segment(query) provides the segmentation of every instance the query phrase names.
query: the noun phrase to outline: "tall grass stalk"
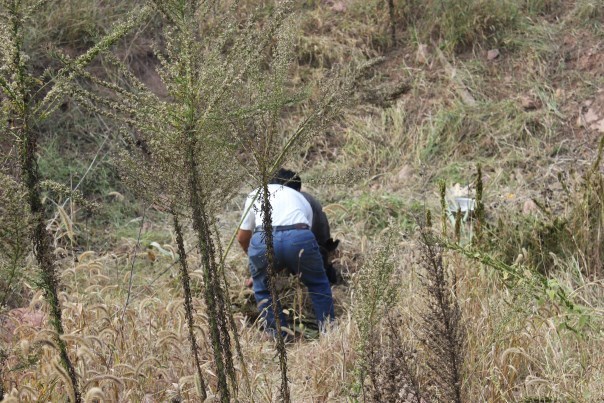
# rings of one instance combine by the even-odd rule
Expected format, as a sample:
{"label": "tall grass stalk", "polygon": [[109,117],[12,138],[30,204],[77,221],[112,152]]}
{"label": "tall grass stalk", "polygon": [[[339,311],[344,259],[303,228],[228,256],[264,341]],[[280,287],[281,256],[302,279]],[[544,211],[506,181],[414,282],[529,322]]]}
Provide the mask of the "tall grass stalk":
{"label": "tall grass stalk", "polygon": [[67,350],[67,346],[62,336],[65,334],[62,317],[62,309],[58,295],[59,279],[50,235],[46,229],[45,216],[45,207],[42,200],[40,184],[42,174],[39,169],[37,162],[40,123],[58,106],[58,100],[65,96],[64,85],[74,78],[72,66],[82,68],[91,63],[99,53],[113,45],[129,32],[138,23],[138,19],[130,15],[124,23],[116,25],[115,29],[82,55],[73,60],[73,64],[61,69],[51,80],[47,74],[38,76],[33,73],[30,64],[31,58],[24,53],[26,46],[28,25],[46,2],[42,1],[27,1],[3,0],[0,4],[0,31],[6,35],[0,48],[1,52],[0,87],[8,105],[8,122],[1,127],[17,139],[19,146],[20,177],[27,192],[27,201],[32,218],[32,229],[31,238],[35,257],[40,270],[40,286],[50,307],[50,322],[55,332],[54,341],[59,351],[60,361],[72,390],[72,399],[79,403],[82,398],[75,369]]}
{"label": "tall grass stalk", "polygon": [[474,214],[475,215],[473,224],[474,226],[474,236],[472,239],[476,245],[480,245],[483,235],[483,228],[485,224],[485,211],[483,197],[483,186],[482,169],[480,164],[478,164],[476,170],[477,170],[476,179],[476,197],[475,201],[476,205],[475,209]]}
{"label": "tall grass stalk", "polygon": [[451,281],[444,263],[442,253],[443,249],[429,233],[425,231],[421,233],[422,263],[424,270],[422,282],[425,291],[426,309],[420,316],[421,328],[420,340],[426,351],[426,364],[429,370],[431,394],[436,401],[444,401],[460,403],[466,400],[463,388],[466,340],[465,329],[462,319],[462,314],[455,293],[455,277]]}
{"label": "tall grass stalk", "polygon": [[190,286],[190,280],[187,263],[187,255],[184,244],[182,228],[179,222],[177,213],[173,210],[172,214],[173,220],[173,226],[175,231],[179,257],[181,283],[183,288],[184,300],[184,305],[187,321],[189,341],[194,360],[195,368],[197,372],[198,381],[200,385],[200,396],[203,402],[207,397],[206,384],[201,369],[197,340],[194,329],[192,298]]}
{"label": "tall grass stalk", "polygon": [[362,266],[359,272],[355,274],[352,292],[353,302],[353,317],[359,330],[359,340],[356,348],[359,354],[359,359],[356,364],[359,384],[361,391],[365,397],[365,378],[368,373],[368,367],[371,363],[371,340],[378,336],[376,332],[386,311],[392,306],[395,299],[394,285],[392,281],[392,277],[395,267],[393,261],[393,238],[387,238],[382,245],[375,253],[370,260]]}

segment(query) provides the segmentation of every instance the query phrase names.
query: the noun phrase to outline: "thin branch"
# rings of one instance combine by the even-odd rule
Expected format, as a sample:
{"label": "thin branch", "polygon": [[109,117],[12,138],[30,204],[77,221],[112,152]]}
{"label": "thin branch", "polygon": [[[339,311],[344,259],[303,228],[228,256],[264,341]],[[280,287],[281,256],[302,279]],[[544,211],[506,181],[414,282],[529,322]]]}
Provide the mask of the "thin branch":
{"label": "thin branch", "polygon": [[123,321],[125,313],[130,301],[132,287],[134,266],[137,256],[138,249],[140,246],[140,241],[145,219],[146,213],[146,205],[143,209],[143,212],[141,222],[138,233],[136,247],[135,245],[134,255],[131,262],[131,266],[129,276],[129,281],[126,301],[125,301],[120,321],[122,322],[122,328],[123,326]]}

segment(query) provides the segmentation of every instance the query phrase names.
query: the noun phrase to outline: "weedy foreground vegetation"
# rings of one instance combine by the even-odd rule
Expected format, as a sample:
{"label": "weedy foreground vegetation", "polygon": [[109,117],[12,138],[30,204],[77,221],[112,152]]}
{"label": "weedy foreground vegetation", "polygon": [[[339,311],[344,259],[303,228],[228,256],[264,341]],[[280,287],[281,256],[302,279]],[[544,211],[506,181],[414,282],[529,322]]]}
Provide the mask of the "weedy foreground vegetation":
{"label": "weedy foreground vegetation", "polygon": [[[599,355],[604,338],[604,4],[595,0],[357,0],[289,2],[141,1],[129,2],[0,0],[0,131],[0,401],[159,401],[594,402],[604,400],[604,361]],[[273,172],[282,164],[300,171],[304,186],[322,201],[334,234],[342,243],[334,261],[343,278],[334,288],[337,321],[320,337],[313,324],[307,295],[297,280],[273,273],[272,292],[279,295],[291,321],[294,342],[267,339],[258,328],[252,293],[242,285],[248,274],[245,256],[232,245],[245,195],[253,187],[265,187]],[[458,210],[456,196],[474,199],[473,213]]]}

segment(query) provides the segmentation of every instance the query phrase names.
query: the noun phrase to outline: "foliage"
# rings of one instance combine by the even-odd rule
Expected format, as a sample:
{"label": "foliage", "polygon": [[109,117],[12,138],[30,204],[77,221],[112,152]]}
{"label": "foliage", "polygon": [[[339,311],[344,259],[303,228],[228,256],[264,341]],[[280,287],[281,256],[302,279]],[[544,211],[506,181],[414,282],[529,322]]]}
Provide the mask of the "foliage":
{"label": "foliage", "polygon": [[426,350],[426,360],[425,364],[429,374],[428,379],[427,392],[434,401],[441,401],[460,402],[465,401],[465,392],[463,388],[466,341],[467,337],[460,306],[456,296],[457,280],[454,275],[451,279],[443,260],[443,248],[431,234],[423,231],[421,241],[422,253],[421,264],[425,271],[422,275],[422,282],[426,304],[424,311],[419,314],[420,330],[419,340]]}
{"label": "foliage", "polygon": [[510,223],[499,222],[491,231],[491,248],[507,262],[524,264],[535,269],[544,275],[551,276],[559,266],[560,259],[573,259],[578,262],[583,273],[589,277],[598,278],[602,275],[602,257],[604,253],[603,245],[601,241],[604,218],[603,200],[604,194],[602,182],[603,178],[599,167],[601,163],[603,141],[600,141],[599,151],[593,164],[582,173],[565,179],[563,175],[559,176],[563,196],[560,205],[553,206],[545,200],[541,201],[536,198],[532,201],[538,206],[541,215],[537,216],[514,215]]}
{"label": "foliage", "polygon": [[[30,237],[34,252],[40,271],[40,287],[44,292],[51,311],[51,323],[55,331],[54,344],[59,352],[61,365],[57,367],[58,372],[70,387],[69,391],[71,400],[79,403],[82,398],[74,365],[68,354],[66,343],[62,338],[64,331],[60,301],[58,295],[59,281],[55,259],[51,250],[50,237],[45,224],[45,211],[40,192],[40,173],[37,161],[39,134],[38,127],[41,121],[57,108],[59,101],[64,95],[63,88],[74,77],[70,68],[61,69],[52,79],[47,72],[37,76],[30,63],[31,58],[23,52],[28,39],[26,28],[43,5],[45,1],[25,2],[5,0],[0,3],[0,34],[3,38],[0,47],[0,83],[1,97],[7,101],[2,115],[6,120],[1,127],[3,138],[10,136],[17,140],[19,151],[19,177],[23,184],[32,220]],[[120,25],[82,55],[73,60],[73,66],[82,68],[90,63],[98,53],[107,48],[120,39],[135,25],[136,18],[131,17],[128,21]]]}
{"label": "foliage", "polygon": [[365,387],[364,380],[371,364],[372,348],[372,341],[376,336],[377,329],[389,307],[394,303],[396,296],[393,278],[393,272],[395,268],[393,261],[393,237],[383,238],[381,247],[375,251],[373,255],[359,270],[354,276],[352,293],[354,302],[353,313],[359,333],[359,339],[356,348],[360,356],[356,367],[362,391]]}
{"label": "foliage", "polygon": [[[574,123],[589,107],[599,115],[601,2],[591,0],[425,1],[303,1],[291,6],[299,11],[273,20],[280,11],[269,1],[197,2],[198,13],[189,12],[195,1],[157,1],[142,23],[84,64],[76,62],[125,15],[144,1],[109,2],[68,0],[58,5],[46,0],[27,22],[22,52],[32,96],[29,101],[37,145],[39,189],[56,272],[66,347],[75,366],[84,401],[194,401],[206,394],[210,400],[273,401],[288,393],[291,400],[454,401],[455,397],[432,397],[430,385],[451,379],[451,363],[437,364],[438,372],[422,366],[443,352],[443,320],[427,309],[437,287],[426,287],[429,274],[414,263],[422,245],[408,234],[417,215],[431,215],[435,233],[440,232],[437,181],[474,183],[474,166],[480,161],[484,182],[480,242],[466,242],[471,225],[456,219],[455,238],[435,240],[447,248],[433,273],[441,273],[453,318],[461,312],[464,336],[462,388],[467,401],[597,401],[600,397],[604,360],[600,360],[602,317],[601,257],[602,211],[601,161],[595,155],[598,133]],[[241,193],[262,186],[275,168],[286,163],[318,180],[307,182],[325,204],[334,232],[342,242],[334,263],[353,278],[353,294],[345,283],[333,287],[338,318],[335,326],[316,339],[278,346],[280,359],[275,356],[275,340],[264,340],[237,306],[251,294],[239,285],[247,275],[245,257],[221,248],[240,218]],[[68,394],[70,380],[57,357],[51,319],[38,291],[29,306],[0,313],[0,342],[5,343],[0,389],[9,401],[56,401]],[[2,164],[16,155],[14,108],[3,88],[0,94]],[[357,93],[350,95],[355,79],[338,74],[341,65],[369,59],[383,55]],[[77,213],[90,197],[101,203],[101,219],[95,211],[86,228],[59,208],[68,197]],[[1,202],[0,224],[35,223],[27,205]],[[18,169],[6,171],[9,184],[0,190],[0,197],[29,199]],[[220,317],[207,303],[207,284],[215,284],[215,299],[226,306]],[[371,258],[384,247],[385,232],[394,234],[392,245],[381,260]],[[356,297],[366,306],[379,302],[371,326]],[[215,325],[223,329],[218,341],[225,356],[216,361]],[[13,282],[15,292],[29,287],[29,276]],[[459,101],[459,88],[466,89],[476,102]],[[74,239],[60,244],[71,219]],[[17,276],[34,261],[34,254],[18,265]],[[226,346],[232,350],[234,375],[227,367]],[[202,212],[195,225],[206,237],[190,229],[194,214]],[[330,110],[327,120],[313,112],[322,108]],[[496,59],[487,58],[487,49],[500,50]],[[424,333],[442,335],[432,345]],[[40,326],[26,318],[43,314]],[[119,176],[113,168],[109,156],[117,157]],[[206,263],[213,244],[215,263]],[[3,57],[11,41],[0,42]],[[1,23],[3,39],[12,35]],[[90,230],[91,243],[80,235]],[[215,363],[225,363],[223,376]]]}
{"label": "foliage", "polygon": [[30,246],[28,240],[31,230],[31,217],[26,204],[22,203],[27,193],[23,186],[8,175],[0,172],[0,310],[9,303],[12,308],[19,300],[20,283],[24,280],[23,271],[25,264],[25,258],[30,251]]}

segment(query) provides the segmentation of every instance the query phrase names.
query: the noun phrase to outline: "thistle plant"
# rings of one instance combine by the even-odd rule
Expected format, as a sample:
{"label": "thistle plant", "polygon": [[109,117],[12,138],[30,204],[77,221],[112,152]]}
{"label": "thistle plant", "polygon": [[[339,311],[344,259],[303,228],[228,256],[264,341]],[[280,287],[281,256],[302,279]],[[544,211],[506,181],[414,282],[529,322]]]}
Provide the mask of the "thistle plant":
{"label": "thistle plant", "polygon": [[466,341],[465,329],[462,318],[462,314],[455,294],[456,278],[450,278],[442,256],[443,249],[428,231],[424,230],[421,234],[421,242],[422,254],[421,263],[424,269],[422,282],[424,289],[424,298],[427,303],[425,310],[420,314],[420,324],[421,328],[420,341],[426,352],[426,364],[429,375],[432,400],[454,402],[460,403],[464,401],[463,378]]}
{"label": "thistle plant", "polygon": [[3,101],[3,116],[6,120],[1,125],[2,137],[14,139],[17,145],[20,171],[18,176],[26,192],[26,199],[31,216],[31,229],[30,238],[37,264],[40,270],[40,286],[50,307],[50,322],[55,332],[54,341],[59,351],[61,365],[70,383],[72,401],[78,402],[82,400],[76,373],[63,338],[64,331],[62,319],[62,311],[58,296],[59,281],[50,237],[45,224],[45,207],[42,201],[40,185],[42,175],[37,164],[37,158],[40,123],[56,109],[65,95],[65,88],[75,77],[74,69],[82,69],[93,61],[99,53],[112,46],[137,25],[140,17],[146,15],[146,9],[142,11],[138,10],[127,18],[125,22],[117,25],[113,31],[82,55],[70,61],[69,65],[56,72],[47,71],[38,76],[29,65],[30,57],[26,54],[27,42],[27,26],[38,12],[43,12],[49,1],[35,1],[1,0],[0,5],[0,34],[3,40],[0,45],[0,97]]}

